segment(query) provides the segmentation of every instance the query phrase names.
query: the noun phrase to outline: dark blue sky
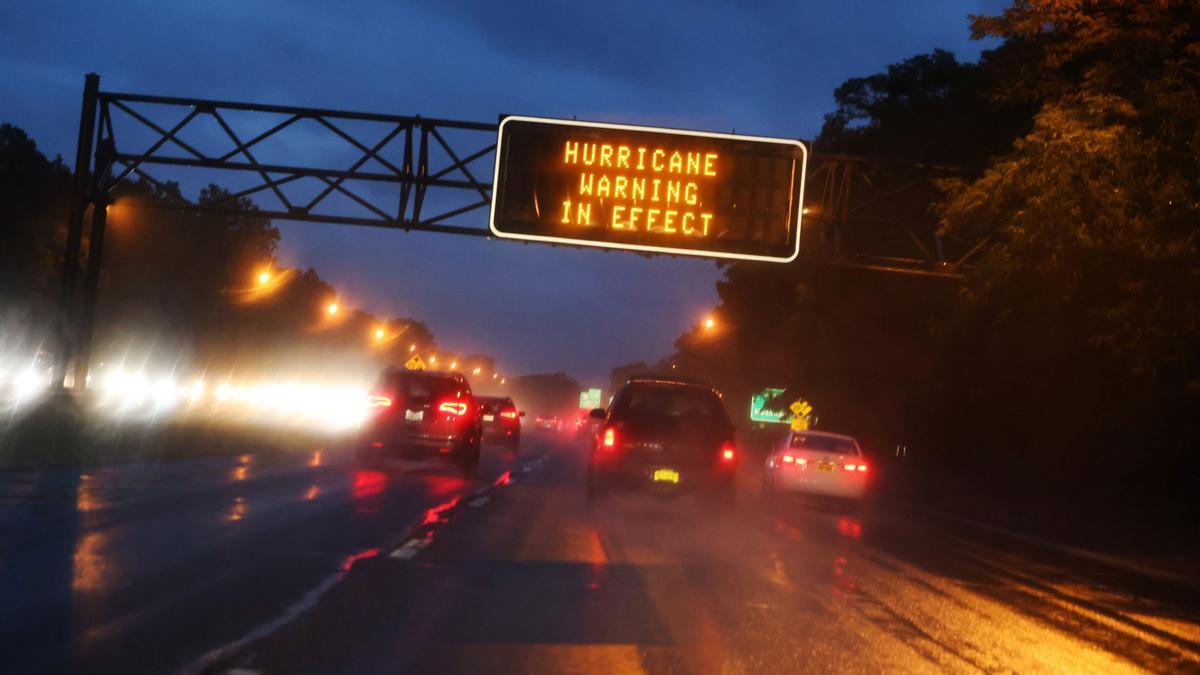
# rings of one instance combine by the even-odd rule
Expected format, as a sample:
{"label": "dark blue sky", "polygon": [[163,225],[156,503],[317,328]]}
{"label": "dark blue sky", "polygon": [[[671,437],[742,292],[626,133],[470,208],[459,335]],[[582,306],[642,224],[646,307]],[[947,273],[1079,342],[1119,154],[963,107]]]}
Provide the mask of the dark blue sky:
{"label": "dark blue sky", "polygon": [[[832,90],[846,78],[878,72],[888,64],[939,46],[973,60],[982,46],[967,39],[966,15],[998,12],[1003,0],[844,0],[840,2],[551,2],[514,9],[515,3],[446,0],[426,3],[251,0],[80,2],[0,2],[0,119],[27,129],[46,153],[72,157],[83,73],[100,72],[102,89],[493,121],[500,112],[651,124],[798,138],[814,137],[832,104]],[[398,314],[425,319],[445,348],[492,353],[505,373],[568,371],[589,383],[604,384],[610,367],[633,360],[655,360],[670,352],[674,338],[714,305],[717,267],[709,261],[661,258],[323,225],[282,223],[281,262],[315,267],[354,303],[383,315]]]}

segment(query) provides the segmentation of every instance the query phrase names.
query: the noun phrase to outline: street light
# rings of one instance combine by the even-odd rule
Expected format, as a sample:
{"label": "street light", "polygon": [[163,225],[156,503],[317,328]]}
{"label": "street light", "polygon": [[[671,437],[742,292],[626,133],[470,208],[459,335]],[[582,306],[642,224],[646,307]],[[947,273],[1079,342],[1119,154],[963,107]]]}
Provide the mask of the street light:
{"label": "street light", "polygon": [[482,372],[480,367],[475,367],[472,372],[474,375],[478,375]]}
{"label": "street light", "polygon": [[327,315],[333,316],[339,312],[339,306],[337,302],[330,302],[326,308]]}
{"label": "street light", "polygon": [[457,368],[457,361],[452,361],[450,365],[450,369],[453,370]]}
{"label": "street light", "polygon": [[409,349],[410,353],[415,351],[417,345],[415,344],[411,344]]}
{"label": "street light", "polygon": [[501,380],[500,378],[500,384],[502,385],[506,383],[506,379],[502,378]]}
{"label": "street light", "polygon": [[270,274],[266,271],[262,271],[258,276],[258,281],[259,285],[266,285],[270,280]]}
{"label": "street light", "polygon": [[377,328],[374,333],[374,336],[377,341],[382,341],[385,335],[385,332],[383,328]]}
{"label": "street light", "polygon": [[705,330],[712,330],[716,324],[715,320],[711,315],[705,318],[703,323]]}

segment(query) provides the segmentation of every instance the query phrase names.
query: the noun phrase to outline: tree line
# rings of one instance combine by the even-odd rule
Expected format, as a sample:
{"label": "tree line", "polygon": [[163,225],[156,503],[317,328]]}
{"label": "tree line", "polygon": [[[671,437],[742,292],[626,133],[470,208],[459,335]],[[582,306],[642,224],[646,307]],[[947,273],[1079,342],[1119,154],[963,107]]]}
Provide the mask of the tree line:
{"label": "tree line", "polygon": [[[342,301],[336,288],[313,269],[288,269],[276,261],[280,231],[266,218],[162,209],[188,200],[177,184],[127,180],[115,188],[109,210],[93,352],[93,368],[106,358],[130,360],[137,368],[147,361],[164,368],[268,376],[275,370],[336,378],[348,369],[402,364],[413,354],[438,354],[440,367],[456,362],[459,370],[470,373],[477,367],[486,378],[496,369],[493,359],[485,354],[442,354],[431,330],[415,317],[380,317]],[[59,158],[47,159],[24,131],[8,123],[0,126],[0,272],[0,348],[15,353],[50,349],[65,247],[71,171]],[[228,190],[209,184],[194,198],[197,204],[211,204],[230,198]],[[241,198],[240,210],[254,210],[250,200]]]}
{"label": "tree line", "polygon": [[905,444],[915,456],[1011,490],[1139,497],[1166,491],[1188,495],[1200,460],[1200,150],[1200,4],[1185,1],[1064,3],[1018,0],[999,15],[970,17],[972,36],[1001,40],[976,63],[963,63],[942,49],[909,58],[876,75],[848,80],[835,91],[837,110],[827,115],[815,150],[962,166],[965,176],[941,182],[925,209],[939,220],[941,235],[986,238],[990,245],[961,281],[896,276],[832,266],[730,264],[718,284],[720,332],[691,331],[678,338],[675,353],[656,366],[713,380],[739,410],[753,390],[779,385],[814,402],[822,426],[859,434],[882,456]]}

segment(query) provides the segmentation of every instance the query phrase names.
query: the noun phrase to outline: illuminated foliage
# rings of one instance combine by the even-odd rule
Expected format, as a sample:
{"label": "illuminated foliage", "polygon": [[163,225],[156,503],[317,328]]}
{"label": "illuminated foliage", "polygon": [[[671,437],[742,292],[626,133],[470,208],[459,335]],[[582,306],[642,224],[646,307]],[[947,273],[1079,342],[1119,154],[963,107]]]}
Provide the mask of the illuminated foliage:
{"label": "illuminated foliage", "polygon": [[992,35],[1028,44],[1037,57],[1016,73],[1006,90],[1009,95],[1044,96],[1034,130],[975,182],[951,184],[940,214],[948,234],[980,229],[994,236],[997,242],[967,289],[968,307],[991,313],[1006,321],[1034,320],[1048,312],[1070,317],[1081,341],[1100,348],[1135,373],[1151,375],[1163,368],[1186,367],[1196,377],[1195,346],[1200,337],[1197,275],[1200,196],[1200,6],[1193,2],[1017,2],[1000,16],[973,19],[975,35]]}
{"label": "illuminated foliage", "polygon": [[1200,5],[1192,1],[1130,2],[1017,2],[1000,16],[973,18],[974,34],[1004,40],[976,64],[959,64],[945,51],[914,57],[873,76],[849,80],[835,93],[839,109],[829,116],[815,150],[960,164],[976,171],[962,181],[945,183],[942,201],[926,205],[941,217],[944,236],[986,236],[991,244],[962,286],[801,264],[782,271],[732,264],[719,286],[721,316],[730,329],[719,348],[695,332],[682,335],[670,360],[688,373],[710,378],[740,402],[763,386],[786,386],[822,410],[822,426],[857,432],[879,451],[903,442],[924,457],[968,471],[990,487],[1082,497],[1088,489],[1112,496],[1186,491],[1198,459],[1193,449],[1200,430],[1200,46]]}

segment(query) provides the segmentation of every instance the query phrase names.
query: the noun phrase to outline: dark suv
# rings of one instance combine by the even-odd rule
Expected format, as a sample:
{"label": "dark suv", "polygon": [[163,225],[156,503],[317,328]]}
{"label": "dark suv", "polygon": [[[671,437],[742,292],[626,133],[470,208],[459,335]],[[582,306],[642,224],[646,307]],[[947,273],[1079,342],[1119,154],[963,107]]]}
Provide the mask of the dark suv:
{"label": "dark suv", "polygon": [[482,434],[480,408],[465,377],[458,373],[387,369],[371,392],[371,415],[362,430],[357,451],[360,463],[375,467],[388,458],[416,460],[435,458],[451,461],[466,474],[472,473],[479,461]]}
{"label": "dark suv", "polygon": [[670,495],[699,491],[723,506],[732,504],[735,472],[740,457],[734,443],[734,428],[715,389],[708,384],[680,379],[645,377],[631,379],[616,393],[608,410],[598,409],[591,411],[591,417],[602,422],[598,427],[590,457],[587,481],[589,501],[611,490],[638,490]]}
{"label": "dark suv", "polygon": [[524,416],[524,412],[518,410],[510,397],[478,397],[482,407],[481,412],[483,416],[483,435],[486,440],[504,443],[515,452],[519,446],[521,431],[521,425],[520,418]]}

